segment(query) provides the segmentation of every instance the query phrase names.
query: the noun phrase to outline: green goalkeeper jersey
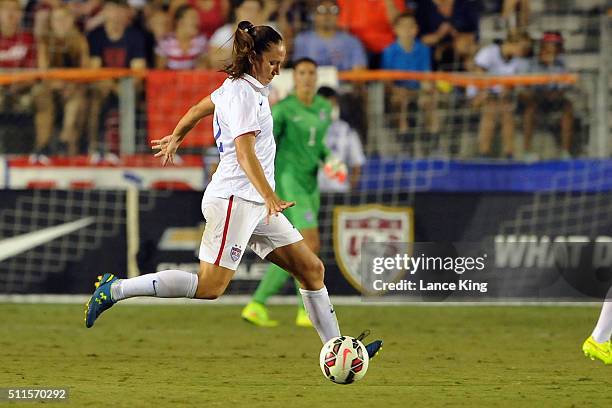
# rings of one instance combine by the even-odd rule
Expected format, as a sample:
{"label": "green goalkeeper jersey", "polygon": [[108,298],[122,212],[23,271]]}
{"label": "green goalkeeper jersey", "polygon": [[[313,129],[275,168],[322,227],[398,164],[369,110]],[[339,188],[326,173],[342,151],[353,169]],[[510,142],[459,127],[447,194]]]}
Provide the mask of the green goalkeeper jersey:
{"label": "green goalkeeper jersey", "polygon": [[310,107],[305,105],[292,93],[272,107],[273,123],[273,131],[277,146],[275,164],[275,177],[278,191],[284,194],[288,192],[297,193],[309,193],[318,192],[317,174],[320,163],[326,159],[330,152],[325,143],[325,137],[328,128],[331,123],[331,104],[323,97],[316,95]]}

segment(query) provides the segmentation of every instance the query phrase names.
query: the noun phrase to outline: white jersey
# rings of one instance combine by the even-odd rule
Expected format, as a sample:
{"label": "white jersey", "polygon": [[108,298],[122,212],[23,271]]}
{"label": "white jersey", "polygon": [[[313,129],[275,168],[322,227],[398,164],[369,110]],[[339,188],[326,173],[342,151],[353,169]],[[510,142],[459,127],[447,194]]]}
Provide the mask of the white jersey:
{"label": "white jersey", "polygon": [[228,198],[233,195],[249,201],[264,203],[264,200],[254,187],[237,161],[235,145],[235,138],[250,132],[256,133],[255,153],[262,166],[266,178],[271,187],[275,189],[274,172],[274,164],[276,147],[273,135],[273,120],[268,99],[269,89],[250,75],[246,74],[240,78],[233,80],[229,78],[216,90],[211,95],[211,99],[215,106],[213,121],[213,132],[220,155],[219,165],[204,193],[204,197]]}

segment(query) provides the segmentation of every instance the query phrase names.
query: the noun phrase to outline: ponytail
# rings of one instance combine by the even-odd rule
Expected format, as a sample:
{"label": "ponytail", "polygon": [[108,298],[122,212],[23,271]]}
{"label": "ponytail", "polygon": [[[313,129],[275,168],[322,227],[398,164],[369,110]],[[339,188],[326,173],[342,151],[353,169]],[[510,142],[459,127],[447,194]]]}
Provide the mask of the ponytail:
{"label": "ponytail", "polygon": [[239,78],[244,74],[250,73],[255,62],[256,58],[260,57],[265,51],[269,50],[271,46],[282,42],[282,36],[274,29],[268,26],[254,26],[250,21],[240,21],[234,35],[232,58],[232,62],[223,69],[231,79]]}

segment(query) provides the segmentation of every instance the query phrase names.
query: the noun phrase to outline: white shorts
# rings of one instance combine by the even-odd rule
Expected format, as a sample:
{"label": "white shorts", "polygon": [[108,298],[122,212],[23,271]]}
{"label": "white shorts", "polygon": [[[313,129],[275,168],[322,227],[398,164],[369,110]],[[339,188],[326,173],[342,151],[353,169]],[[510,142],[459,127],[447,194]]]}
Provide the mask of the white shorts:
{"label": "white shorts", "polygon": [[206,224],[199,251],[199,259],[205,262],[236,270],[241,260],[247,245],[263,260],[274,249],[300,241],[304,238],[282,213],[270,218],[269,224],[266,224],[267,209],[265,205],[245,200],[238,197],[232,196],[228,199],[213,197],[205,197],[202,201],[202,211]]}

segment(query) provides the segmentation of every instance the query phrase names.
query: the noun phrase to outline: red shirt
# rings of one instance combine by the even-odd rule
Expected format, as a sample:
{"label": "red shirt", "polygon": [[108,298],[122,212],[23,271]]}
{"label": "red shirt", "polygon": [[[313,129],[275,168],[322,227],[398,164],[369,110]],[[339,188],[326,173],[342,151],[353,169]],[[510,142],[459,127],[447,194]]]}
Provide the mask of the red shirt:
{"label": "red shirt", "polygon": [[210,39],[213,33],[220,27],[226,23],[224,18],[220,0],[214,0],[214,4],[212,8],[206,11],[199,7],[197,0],[189,0],[188,4],[195,8],[199,14],[200,24],[200,32],[205,35],[207,39]]}
{"label": "red shirt", "polygon": [[0,68],[33,68],[36,64],[36,59],[33,36],[29,33],[25,32],[19,32],[10,37],[4,37],[0,36]]}
{"label": "red shirt", "polygon": [[[392,23],[388,18],[386,6],[384,0],[336,0],[340,10],[338,22],[339,26],[349,31],[361,40],[367,50],[376,53],[380,53],[395,40],[395,36],[393,32]],[[403,0],[394,0],[395,6],[401,14],[405,9],[405,5]]]}

